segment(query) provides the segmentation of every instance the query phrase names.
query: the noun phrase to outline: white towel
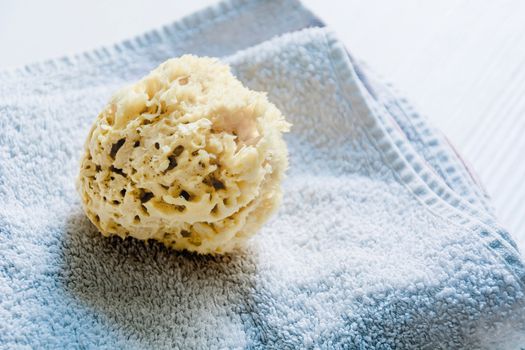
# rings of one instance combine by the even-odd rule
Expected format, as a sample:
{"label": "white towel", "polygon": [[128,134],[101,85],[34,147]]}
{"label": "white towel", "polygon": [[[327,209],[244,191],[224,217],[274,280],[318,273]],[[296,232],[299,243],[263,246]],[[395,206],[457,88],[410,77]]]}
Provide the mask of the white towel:
{"label": "white towel", "polygon": [[[7,348],[346,348],[510,348],[525,344],[525,272],[522,260],[509,235],[500,228],[481,189],[446,144],[434,142],[431,128],[412,127],[405,103],[398,110],[379,82],[370,82],[328,29],[308,29],[262,42],[282,33],[322,24],[296,1],[226,1],[174,25],[109,49],[0,74],[0,318],[0,346]],[[232,65],[235,74],[252,89],[264,90],[295,126],[287,137],[291,164],[284,186],[284,203],[278,214],[257,234],[243,253],[224,257],[208,257],[172,252],[157,244],[102,237],[83,214],[74,186],[81,149],[91,123],[113,90],[146,74],[163,60],[186,52],[219,56]],[[441,162],[438,154],[448,157]]]}

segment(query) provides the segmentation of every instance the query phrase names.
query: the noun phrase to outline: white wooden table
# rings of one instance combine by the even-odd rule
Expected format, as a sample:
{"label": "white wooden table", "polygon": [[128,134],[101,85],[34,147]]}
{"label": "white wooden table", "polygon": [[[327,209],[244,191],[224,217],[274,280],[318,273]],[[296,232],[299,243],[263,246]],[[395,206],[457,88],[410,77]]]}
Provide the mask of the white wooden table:
{"label": "white wooden table", "polygon": [[[397,0],[343,1],[304,0],[305,4],[322,17],[338,34],[355,56],[368,62],[371,67],[395,84],[425,114],[446,134],[477,172],[492,197],[501,221],[512,233],[525,252],[525,0],[482,1],[453,0],[439,1]],[[175,20],[215,1],[212,0],[180,1],[171,0],[133,1],[105,1],[73,2],[64,0],[40,1],[36,0],[26,1],[5,0],[0,2],[0,67],[9,67],[81,51],[115,42]]]}

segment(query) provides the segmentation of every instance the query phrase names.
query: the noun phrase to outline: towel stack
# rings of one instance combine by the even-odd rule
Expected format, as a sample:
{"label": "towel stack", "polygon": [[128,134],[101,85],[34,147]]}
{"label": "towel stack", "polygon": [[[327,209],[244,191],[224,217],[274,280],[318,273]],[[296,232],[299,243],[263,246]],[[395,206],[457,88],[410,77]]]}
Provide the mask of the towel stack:
{"label": "towel stack", "polygon": [[[485,192],[443,136],[365,66],[355,60],[322,22],[295,0],[228,0],[173,24],[109,48],[0,73],[0,307],[0,348],[347,348],[368,349],[421,348],[518,348],[525,345],[525,270],[522,257],[510,235],[499,225]],[[140,78],[164,60],[186,53],[216,56],[230,64],[236,76],[252,89],[264,91],[294,125],[287,138],[291,164],[284,185],[283,207],[241,253],[232,256],[214,257],[175,253],[158,244],[102,237],[84,216],[74,186],[82,144],[93,120],[114,89]]]}

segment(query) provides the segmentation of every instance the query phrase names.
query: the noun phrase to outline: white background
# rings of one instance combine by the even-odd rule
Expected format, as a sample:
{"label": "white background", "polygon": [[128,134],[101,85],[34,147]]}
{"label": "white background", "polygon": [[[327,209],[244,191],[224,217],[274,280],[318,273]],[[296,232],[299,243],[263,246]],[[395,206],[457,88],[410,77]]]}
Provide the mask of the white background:
{"label": "white background", "polygon": [[[364,60],[375,70],[391,81],[413,101],[419,109],[441,128],[475,169],[491,195],[502,222],[519,240],[524,251],[525,244],[525,1],[515,0],[489,1],[471,1],[363,0],[341,1],[303,0],[306,4],[337,32],[354,56]],[[0,0],[0,69],[87,50],[119,41],[148,30],[162,26],[213,2],[209,0],[184,1],[166,0],[140,1],[69,1],[63,0],[41,1]]]}

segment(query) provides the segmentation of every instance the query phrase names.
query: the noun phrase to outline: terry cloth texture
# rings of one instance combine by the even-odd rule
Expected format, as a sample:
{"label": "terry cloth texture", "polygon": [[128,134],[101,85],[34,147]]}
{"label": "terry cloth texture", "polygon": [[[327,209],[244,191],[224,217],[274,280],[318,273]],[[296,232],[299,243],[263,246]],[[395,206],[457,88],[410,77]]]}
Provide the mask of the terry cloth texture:
{"label": "terry cloth texture", "polygon": [[[110,48],[0,74],[0,280],[0,348],[15,348],[331,348],[384,349],[518,348],[525,343],[525,271],[522,259],[509,234],[499,226],[483,190],[442,135],[437,132],[401,98],[352,58],[328,29],[306,27],[323,25],[296,1],[227,1],[162,29]],[[294,125],[287,138],[291,164],[284,186],[283,207],[240,254],[222,257],[211,257],[171,252],[159,244],[102,237],[84,215],[74,186],[81,150],[90,125],[114,90],[138,79],[166,59],[185,53],[220,56],[249,88],[264,91]]]}

